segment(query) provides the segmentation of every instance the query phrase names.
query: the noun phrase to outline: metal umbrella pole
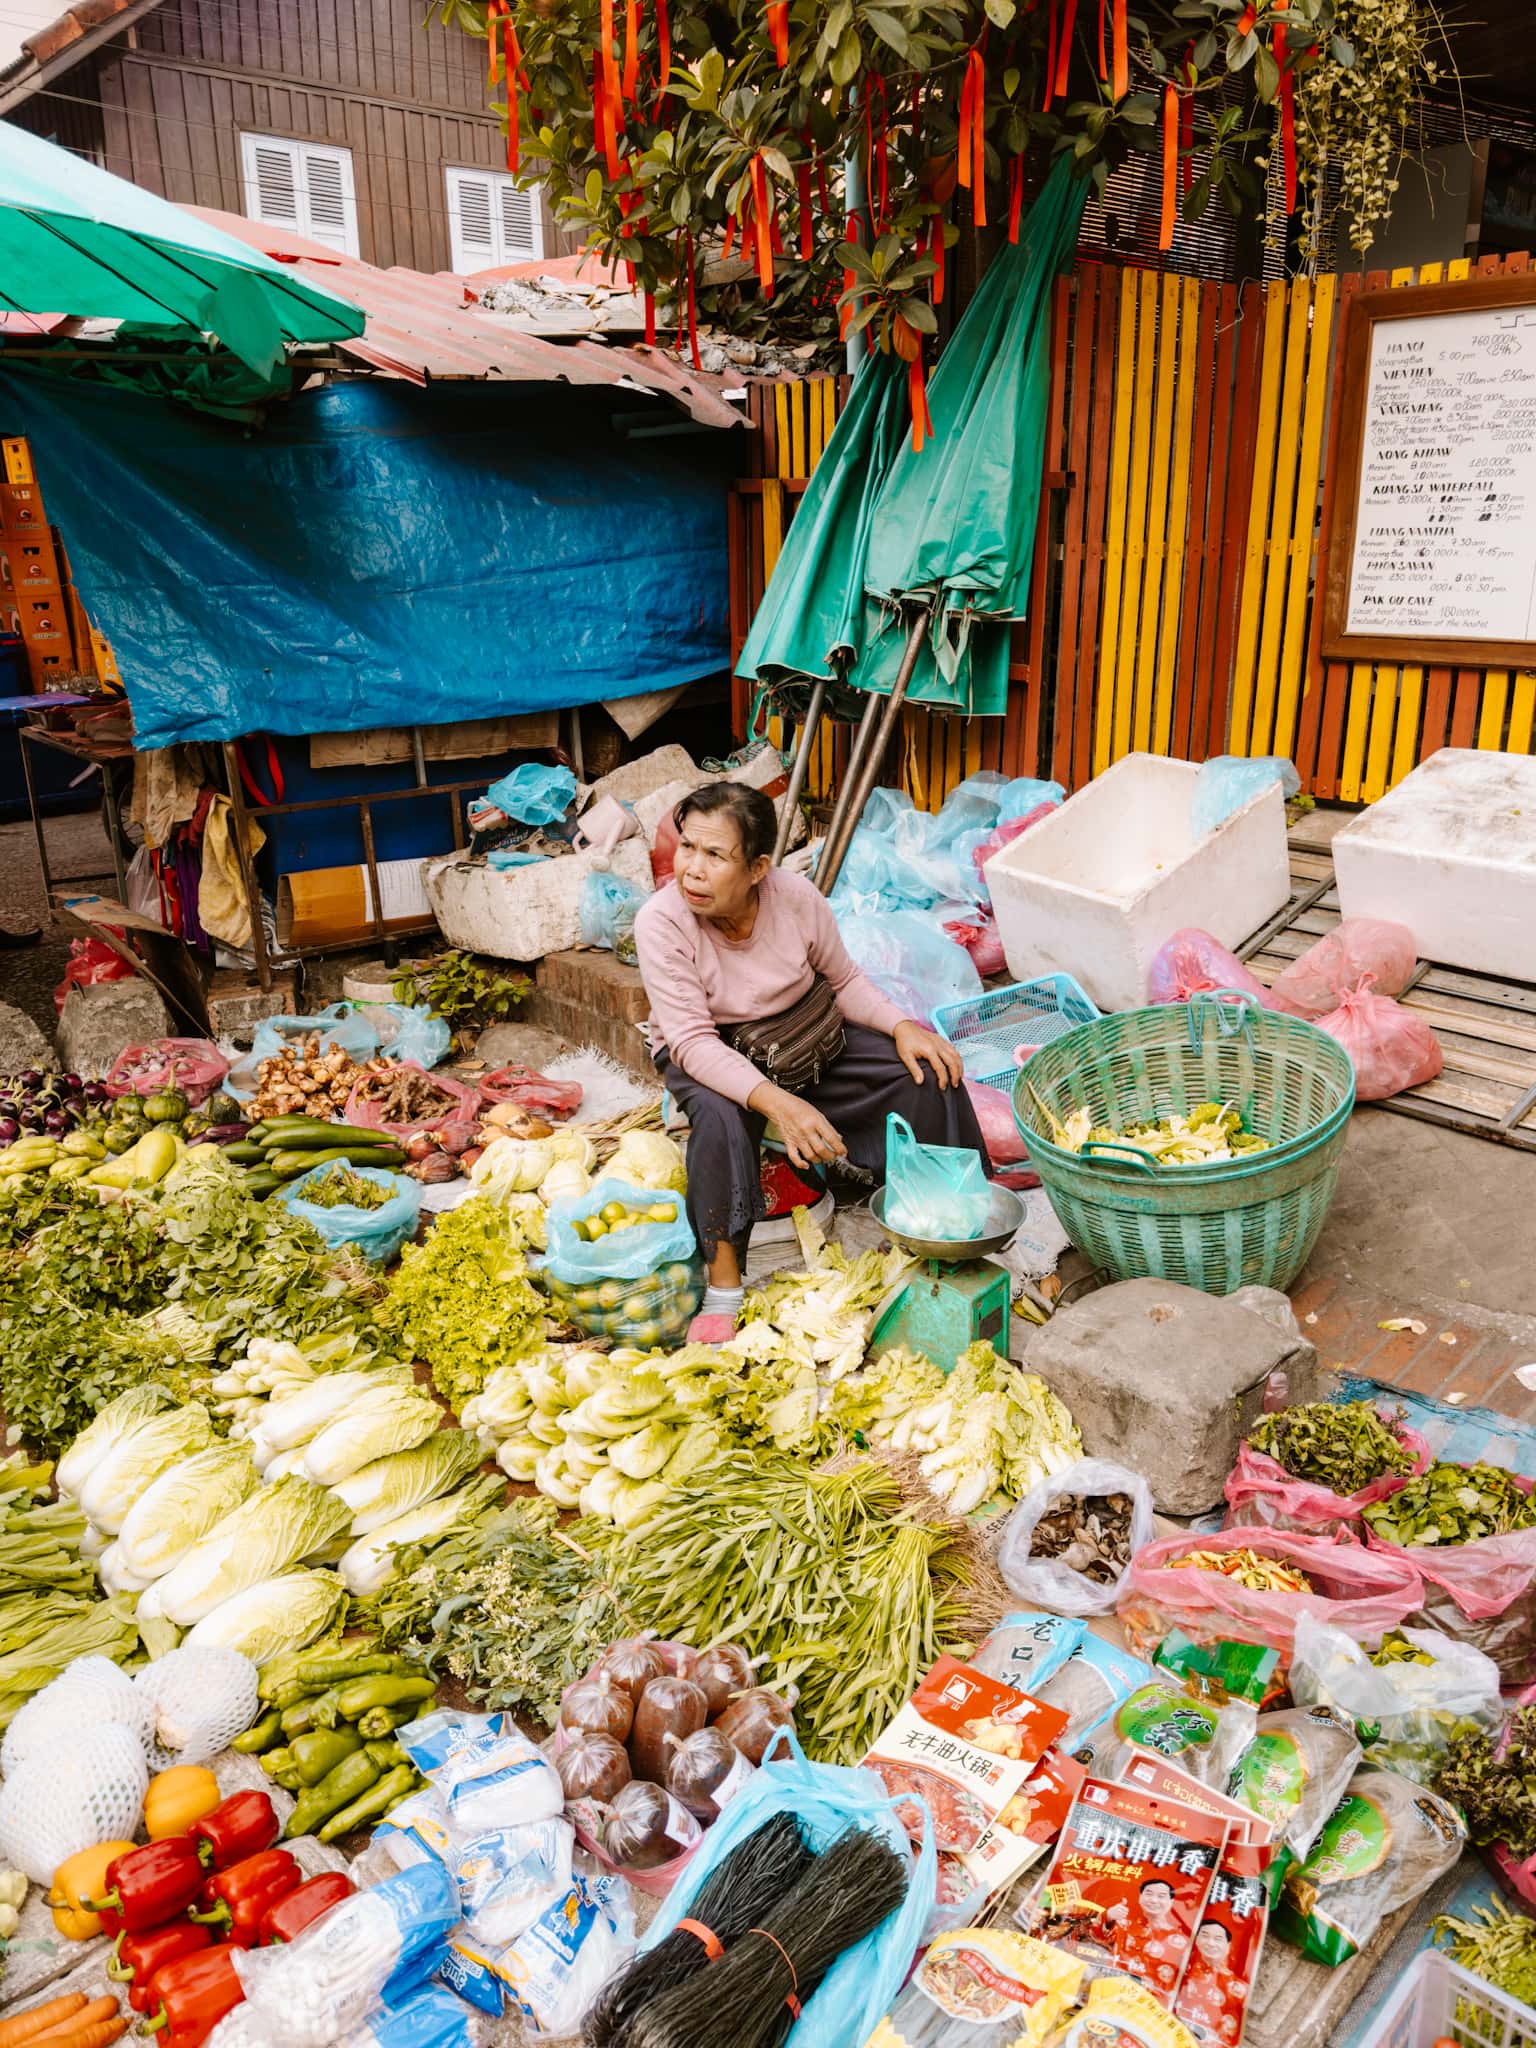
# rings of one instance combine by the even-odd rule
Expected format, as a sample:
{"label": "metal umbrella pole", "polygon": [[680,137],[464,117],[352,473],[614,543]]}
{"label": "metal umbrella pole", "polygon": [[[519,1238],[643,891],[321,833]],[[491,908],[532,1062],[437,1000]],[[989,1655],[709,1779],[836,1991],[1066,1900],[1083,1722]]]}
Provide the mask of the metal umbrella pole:
{"label": "metal umbrella pole", "polygon": [[773,853],[773,865],[779,865],[787,850],[823,712],[828,684],[824,678],[818,678],[814,684],[805,717],[800,728]]}
{"label": "metal umbrella pole", "polygon": [[[822,895],[829,896],[836,882],[858,824],[876,782],[892,738],[932,615],[926,605],[916,613],[900,664],[871,745],[856,761],[850,761],[850,779],[839,802],[817,865],[815,880]],[[863,738],[878,697],[872,695],[859,729],[859,738]]]}
{"label": "metal umbrella pole", "polygon": [[870,692],[865,695],[864,707],[851,741],[842,783],[818,860],[818,867],[824,863],[828,852],[843,836],[845,816],[854,783],[860,775],[865,757],[872,742],[881,707],[881,701],[877,693]]}

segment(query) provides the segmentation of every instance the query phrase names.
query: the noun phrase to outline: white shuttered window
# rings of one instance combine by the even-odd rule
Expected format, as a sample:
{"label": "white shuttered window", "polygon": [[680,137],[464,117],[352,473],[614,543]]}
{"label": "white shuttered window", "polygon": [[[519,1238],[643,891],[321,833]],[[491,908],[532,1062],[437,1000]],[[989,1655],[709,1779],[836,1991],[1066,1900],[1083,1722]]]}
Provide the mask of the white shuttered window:
{"label": "white shuttered window", "polygon": [[249,218],[290,230],[352,257],[359,254],[356,202],[351,151],[341,147],[249,133],[241,135],[245,212]]}
{"label": "white shuttered window", "polygon": [[446,171],[452,270],[461,274],[541,258],[544,254],[539,190],[519,188],[510,174],[450,166]]}

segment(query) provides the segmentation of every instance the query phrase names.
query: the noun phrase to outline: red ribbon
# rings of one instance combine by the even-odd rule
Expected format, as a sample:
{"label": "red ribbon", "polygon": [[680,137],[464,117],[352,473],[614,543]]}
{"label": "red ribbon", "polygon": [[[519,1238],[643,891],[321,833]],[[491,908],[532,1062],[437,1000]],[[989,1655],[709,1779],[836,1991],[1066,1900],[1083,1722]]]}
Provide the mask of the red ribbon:
{"label": "red ribbon", "polygon": [[695,370],[701,370],[702,366],[697,337],[697,315],[693,242],[691,230],[684,230],[685,262],[687,286],[687,318],[691,360]]}
{"label": "red ribbon", "polygon": [[871,196],[874,227],[877,235],[885,233],[889,224],[889,182],[887,136],[888,120],[884,81],[880,73],[872,73],[866,81],[863,98],[868,190]]}
{"label": "red ribbon", "polygon": [[1107,82],[1109,76],[1105,26],[1106,0],[1099,0],[1097,27],[1097,66],[1098,76],[1101,82]]}
{"label": "red ribbon", "polygon": [[[851,301],[846,300],[846,294],[852,291],[857,281],[856,273],[850,268],[845,267],[842,274],[844,301],[839,307],[839,340],[846,343],[849,328],[855,309]],[[857,214],[851,212],[847,215],[844,238],[845,244],[858,245],[861,240],[860,226]]]}
{"label": "red ribbon", "polygon": [[729,215],[726,222],[726,231],[722,251],[722,260],[728,259],[731,253],[736,230],[736,220],[734,215]]}
{"label": "red ribbon", "polygon": [[1297,173],[1294,110],[1294,81],[1292,69],[1288,61],[1286,29],[1279,17],[1285,9],[1288,0],[1275,0],[1276,19],[1273,32],[1273,54],[1280,72],[1279,87],[1280,127],[1286,216],[1295,213],[1297,205]]}
{"label": "red ribbon", "polygon": [[1256,8],[1251,4],[1245,6],[1236,25],[1235,32],[1238,37],[1244,37],[1252,31],[1256,21]]}
{"label": "red ribbon", "polygon": [[1042,106],[1046,111],[1051,107],[1057,71],[1058,51],[1058,33],[1057,0],[1049,0],[1048,13],[1048,32],[1044,92]]}
{"label": "red ribbon", "polygon": [[799,239],[799,253],[802,261],[809,263],[814,255],[814,232],[812,206],[812,168],[810,158],[806,157],[796,165]]}
{"label": "red ribbon", "polygon": [[1022,155],[1016,155],[1011,162],[1009,176],[1008,239],[1011,244],[1017,245],[1019,239],[1023,197],[1023,179],[1024,165]]}
{"label": "red ribbon", "polygon": [[520,168],[520,123],[519,96],[520,88],[526,89],[527,81],[523,73],[522,53],[513,21],[508,14],[504,24],[504,46],[507,81],[507,159],[509,171],[516,176]]}
{"label": "red ribbon", "polygon": [[1112,97],[1116,102],[1125,97],[1129,89],[1129,68],[1127,0],[1113,0],[1112,19]]}
{"label": "red ribbon", "polygon": [[1174,83],[1167,82],[1164,88],[1162,148],[1162,195],[1159,234],[1159,249],[1165,251],[1171,247],[1177,215],[1179,143],[1179,96]]}
{"label": "red ribbon", "polygon": [[921,344],[908,366],[909,403],[912,419],[912,444],[914,452],[921,453],[926,440],[934,435],[926,397],[925,372]]}
{"label": "red ribbon", "polygon": [[1058,48],[1054,82],[1055,96],[1064,98],[1066,94],[1078,0],[1064,0],[1062,23]]}
{"label": "red ribbon", "polygon": [[968,53],[960,103],[959,130],[958,183],[973,192],[973,221],[979,228],[986,225],[985,200],[984,63],[980,47],[976,45]]}
{"label": "red ribbon", "polygon": [[670,43],[669,0],[656,0],[656,17],[658,41],[657,69],[657,108],[659,112],[662,97],[670,72],[671,47]]}
{"label": "red ribbon", "polygon": [[777,67],[782,70],[787,66],[789,59],[789,0],[767,0],[767,24],[774,51]]}
{"label": "red ribbon", "polygon": [[770,186],[762,156],[759,152],[752,157],[750,175],[757,274],[765,298],[771,298],[774,290],[774,272],[771,228],[772,212],[769,196]]}
{"label": "red ribbon", "polygon": [[946,257],[943,214],[937,213],[933,216],[930,226],[927,251],[935,263],[931,292],[932,302],[936,307],[943,302],[945,283],[945,261]]}
{"label": "red ribbon", "polygon": [[597,97],[600,113],[601,142],[609,179],[616,180],[622,171],[618,150],[618,134],[622,104],[618,65],[614,47],[614,0],[600,0],[600,40]]}
{"label": "red ribbon", "polygon": [[625,104],[633,103],[636,97],[638,81],[640,13],[639,0],[625,0],[625,47],[621,91]]}
{"label": "red ribbon", "polygon": [[654,346],[656,341],[656,306],[654,294],[648,290],[643,294],[644,318],[644,340],[647,346]]}
{"label": "red ribbon", "polygon": [[500,80],[500,56],[496,31],[498,21],[508,15],[510,0],[488,0],[486,25],[488,68],[488,89],[493,90]]}

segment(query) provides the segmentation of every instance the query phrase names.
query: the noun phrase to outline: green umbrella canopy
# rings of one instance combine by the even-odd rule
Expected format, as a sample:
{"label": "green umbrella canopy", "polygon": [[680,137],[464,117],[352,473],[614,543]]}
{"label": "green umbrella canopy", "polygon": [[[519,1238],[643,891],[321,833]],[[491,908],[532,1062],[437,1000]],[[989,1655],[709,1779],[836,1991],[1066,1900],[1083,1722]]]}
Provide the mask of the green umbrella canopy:
{"label": "green umbrella canopy", "polygon": [[212,335],[254,370],[267,374],[281,366],[285,342],[322,343],[361,335],[365,324],[364,312],[304,281],[287,268],[175,206],[9,123],[0,122],[0,305],[16,310],[181,326]]}

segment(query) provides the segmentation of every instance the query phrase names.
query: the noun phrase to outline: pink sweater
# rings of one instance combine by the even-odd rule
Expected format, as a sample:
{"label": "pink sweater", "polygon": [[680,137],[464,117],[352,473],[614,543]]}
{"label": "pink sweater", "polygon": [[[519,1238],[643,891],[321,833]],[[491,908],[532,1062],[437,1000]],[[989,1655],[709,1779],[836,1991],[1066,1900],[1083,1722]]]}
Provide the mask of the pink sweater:
{"label": "pink sweater", "polygon": [[650,1002],[653,1031],[677,1065],[697,1083],[743,1105],[765,1077],[752,1062],[723,1042],[719,1028],[778,1015],[804,996],[818,971],[834,989],[839,1008],[849,1021],[892,1035],[905,1013],[880,994],[849,957],[828,904],[810,880],[773,869],[762,883],[754,931],[746,941],[729,941],[715,925],[694,915],[674,882],[654,894],[639,911],[635,926],[639,965]]}

